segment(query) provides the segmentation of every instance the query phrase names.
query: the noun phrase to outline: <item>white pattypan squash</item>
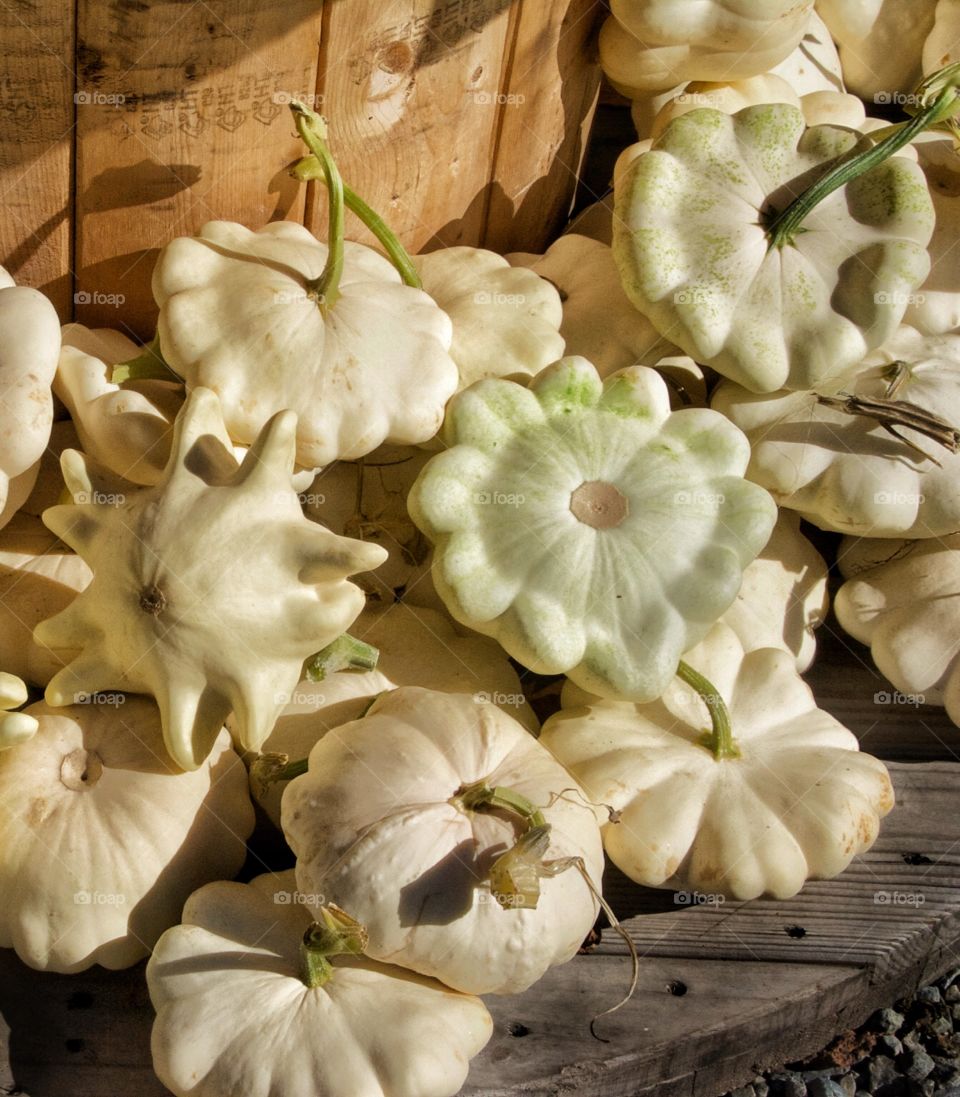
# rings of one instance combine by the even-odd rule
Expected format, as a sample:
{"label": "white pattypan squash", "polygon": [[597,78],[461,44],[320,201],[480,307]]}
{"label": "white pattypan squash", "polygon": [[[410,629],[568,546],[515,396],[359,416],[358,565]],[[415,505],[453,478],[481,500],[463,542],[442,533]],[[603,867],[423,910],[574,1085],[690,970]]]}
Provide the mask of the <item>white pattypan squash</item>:
{"label": "white pattypan squash", "polygon": [[796,194],[864,140],[857,133],[831,125],[806,128],[802,112],[786,104],[749,107],[733,115],[705,108],[677,118],[648,152],[637,157],[617,180],[614,252],[627,294],[658,328],[696,361],[759,393],[780,389],[836,389],[867,352],[893,335],[906,307],[909,295],[926,276],[930,263],[925,249],[933,228],[933,211],[921,169],[904,157],[894,156],[830,193],[804,217],[798,230],[782,223],[768,231],[772,209],[782,214]]}
{"label": "white pattypan squash", "polygon": [[960,3],[956,0],[936,0],[933,24],[923,44],[922,57],[922,69],[924,74],[928,74],[960,60]]}
{"label": "white pattypan squash", "polygon": [[459,389],[487,377],[511,376],[518,379],[534,375],[564,354],[564,340],[560,332],[562,311],[559,293],[549,282],[524,269],[511,267],[507,260],[493,252],[472,246],[448,247],[411,259],[425,290],[450,317],[454,332],[449,352],[460,373]]}
{"label": "white pattypan squash", "polygon": [[483,381],[456,397],[447,415],[449,449],[429,461],[407,499],[411,516],[435,544],[432,577],[454,618],[498,640],[509,654],[537,673],[564,673],[599,695],[647,699],[657,697],[673,673],[681,653],[699,640],[735,599],[745,566],[762,550],[777,517],[769,495],[741,478],[750,454],[745,437],[724,418],[703,408],[671,412],[666,385],[654,370],[637,366],[602,379],[587,360],[571,356],[542,372],[527,389],[507,381]]}
{"label": "white pattypan squash", "polygon": [[433,980],[350,953],[330,957],[332,972],[325,984],[309,987],[301,943],[319,909],[298,893],[292,872],[259,876],[249,884],[211,883],[191,896],[183,910],[183,924],[169,929],[158,943],[145,973],[156,1015],[151,1042],[154,1069],[163,1084],[180,1097],[455,1097],[466,1079],[469,1059],[482,1049],[493,1032],[492,1019],[480,999],[452,991]]}
{"label": "white pattypan squash", "polygon": [[[960,457],[909,426],[895,425],[899,438],[884,428],[876,419],[819,402],[816,394],[796,392],[757,396],[731,383],[720,384],[711,404],[744,430],[753,448],[747,475],[768,489],[782,506],[788,507],[821,528],[874,537],[931,537],[944,535],[960,527]],[[903,325],[885,345],[864,359],[860,369],[846,383],[845,391],[857,397],[882,398],[889,392],[960,427],[960,335],[925,336]]]}
{"label": "white pattypan squash", "polygon": [[568,356],[581,356],[592,362],[602,378],[619,369],[635,365],[653,366],[663,357],[679,353],[676,347],[659,333],[645,316],[637,310],[624,293],[610,247],[581,235],[569,234],[557,239],[542,256],[526,253],[516,253],[506,257],[513,263],[529,267],[556,287],[562,300],[563,317],[560,330],[565,342]]}
{"label": "white pattypan squash", "polygon": [[0,417],[3,427],[0,437],[0,526],[6,524],[30,494],[36,478],[39,462],[49,438],[53,417],[53,402],[51,388],[60,348],[60,324],[54,307],[46,297],[35,289],[15,285],[5,270],[0,266]]}
{"label": "white pattypan squash", "polygon": [[339,461],[319,472],[301,497],[305,514],[336,533],[379,545],[388,555],[383,564],[360,579],[360,585],[371,594],[390,601],[421,586],[429,570],[430,545],[407,514],[406,499],[410,489],[431,454],[420,447],[382,446],[358,462]]}
{"label": "white pattypan squash", "polygon": [[841,63],[837,49],[829,30],[821,17],[814,10],[810,15],[802,37],[795,49],[781,62],[770,70],[770,75],[776,75],[783,79],[801,96],[822,91],[833,92],[842,92],[844,88]]}
{"label": "white pattypan squash", "polygon": [[814,630],[826,619],[829,602],[827,588],[828,565],[799,528],[799,516],[783,509],[763,551],[744,571],[743,583],[735,601],[720,619],[735,632],[745,652],[767,647],[783,649],[793,656],[798,671],[802,672],[809,668],[817,651]]}
{"label": "white pattypan squash", "polygon": [[960,329],[960,248],[956,245],[960,236],[960,160],[953,151],[952,141],[944,142],[938,139],[940,135],[928,134],[935,140],[918,142],[917,149],[927,181],[936,216],[936,224],[929,248],[931,263],[929,276],[911,298],[905,317],[905,322],[927,334],[942,334]]}
{"label": "white pattypan squash", "polygon": [[107,329],[92,330],[78,324],[68,324],[62,331],[63,344],[53,389],[70,412],[84,451],[105,467],[134,484],[151,485],[159,482],[169,458],[173,422],[183,403],[183,387],[177,383],[153,379],[126,382],[123,386],[111,382],[112,366],[137,357],[139,347],[121,333]]}
{"label": "white pattypan squash", "polygon": [[944,705],[951,720],[960,726],[960,537],[956,533],[949,537],[895,544],[884,542],[881,551],[888,559],[871,568],[862,568],[838,590],[834,605],[838,621],[846,632],[869,647],[877,667],[896,689],[922,703]]}
{"label": "white pattypan squash", "polygon": [[458,369],[448,353],[452,332],[449,317],[422,291],[403,284],[390,262],[367,246],[346,242],[338,297],[331,306],[319,300],[310,285],[322,276],[329,250],[301,225],[284,221],[271,223],[256,233],[232,222],[208,222],[196,238],[177,238],[163,249],[153,274],[153,290],[160,308],[158,330],[164,357],[189,386],[209,387],[220,396],[230,438],[250,445],[269,418],[280,410],[291,409],[298,413],[296,461],[305,468],[320,468],[337,459],[362,457],[385,441],[404,444],[424,442],[438,432],[445,403],[458,386]]}
{"label": "white pattypan squash", "polygon": [[28,688],[21,677],[6,672],[0,672],[0,751],[6,750],[18,745],[33,737],[39,727],[39,721],[34,717],[24,712],[14,711],[25,705],[28,699]]}
{"label": "white pattypan squash", "polygon": [[787,57],[800,42],[813,10],[813,0],[706,0],[692,5],[688,0],[611,0],[611,15],[603,25],[600,37],[600,61],[608,78],[615,88],[629,95],[638,91],[666,89],[684,80],[731,80],[766,72]]}
{"label": "white pattypan squash", "polygon": [[688,654],[688,660],[727,704],[737,754],[718,758],[702,736],[710,723],[703,700],[678,678],[668,686],[660,700],[648,705],[627,705],[604,701],[562,711],[545,722],[540,741],[570,770],[592,800],[609,805],[621,814],[603,827],[605,848],[612,861],[633,880],[648,886],[686,889],[747,900],[767,893],[780,899],[794,895],[808,878],[833,878],[877,838],[879,819],[893,807],[893,790],[884,764],[859,751],[856,737],[817,705],[787,652],[764,648],[745,655],[733,632],[719,625],[702,644]]}
{"label": "white pattypan squash", "polygon": [[[306,680],[297,685],[261,750],[265,754],[284,754],[291,760],[303,760],[321,737],[333,728],[360,718],[377,694],[403,686],[420,686],[437,691],[466,694],[500,707],[535,734],[540,726],[524,694],[519,678],[498,644],[485,637],[458,635],[449,619],[438,611],[399,603],[368,607],[351,626],[351,635],[377,648],[379,656],[375,671],[339,671],[318,682]],[[251,776],[256,798],[274,824],[280,826],[280,801],[287,782],[279,780],[260,788],[254,772]]]}
{"label": "white pattypan squash", "polygon": [[599,910],[594,894],[575,865],[544,879],[535,908],[513,901],[515,894],[501,892],[493,869],[499,857],[522,839],[523,827],[502,805],[475,806],[471,796],[481,790],[505,790],[540,810],[547,831],[540,862],[579,859],[598,893],[604,860],[596,816],[566,772],[529,732],[495,705],[475,701],[471,696],[404,687],[380,696],[363,719],[328,732],[309,753],[309,771],[289,784],[282,800],[282,827],[297,858],[297,883],[303,893],[322,894],[359,920],[369,931],[368,955],[436,977],[453,988],[472,993],[515,993],[527,988],[552,965],[568,961],[577,951]]}
{"label": "white pattypan squash", "polygon": [[92,573],[86,562],[63,544],[36,518],[20,513],[0,531],[0,666],[35,685],[44,687],[78,652],[71,648],[58,650],[34,639],[33,630],[42,621],[64,610],[90,582]]}
{"label": "white pattypan squash", "polygon": [[770,103],[786,103],[800,108],[800,97],[786,80],[769,73],[764,73],[739,80],[727,82],[693,81],[687,84],[679,94],[664,104],[652,123],[649,136],[656,140],[674,119],[694,110],[706,107],[732,114],[749,106]]}
{"label": "white pattypan squash", "polygon": [[294,688],[306,659],[343,634],[363,607],[363,593],[345,577],[381,563],[384,550],[336,535],[305,518],[290,480],[294,464],[296,417],[290,412],[278,413],[266,424],[240,466],[232,454],[217,397],[207,389],[194,389],[176,421],[170,459],[161,481],[153,487],[109,495],[94,490],[87,460],[74,451],[64,454],[63,469],[70,491],[87,502],[50,508],[43,521],[88,562],[94,574],[91,584],[66,610],[37,626],[34,638],[50,646],[80,649],[80,654],[47,685],[46,700],[54,706],[70,704],[78,693],[118,690],[151,693],[160,707],[167,750],[184,770],[201,765],[231,709],[236,714],[238,740],[246,749],[256,749],[268,735],[283,706],[276,692]]}
{"label": "white pattypan squash", "polygon": [[24,962],[43,971],[75,972],[97,963],[108,968],[126,968],[145,956],[162,932],[177,921],[182,904],[191,891],[210,880],[234,875],[243,863],[253,819],[244,766],[231,749],[228,733],[221,732],[205,765],[190,774],[176,770],[165,755],[156,705],[145,699],[115,694],[89,699],[96,702],[55,710],[38,703],[25,711],[40,723],[33,739],[0,754],[0,804],[0,946],[13,947]]}
{"label": "white pattypan squash", "polygon": [[925,42],[933,27],[938,0],[817,0],[817,9],[838,45],[845,84],[850,91],[865,99],[885,103],[896,102],[897,93],[910,93],[921,76],[921,59]]}
{"label": "white pattypan squash", "polygon": [[836,564],[838,572],[843,579],[851,579],[863,572],[898,559],[903,555],[912,552],[918,543],[912,540],[899,538],[882,538],[843,536],[836,550]]}

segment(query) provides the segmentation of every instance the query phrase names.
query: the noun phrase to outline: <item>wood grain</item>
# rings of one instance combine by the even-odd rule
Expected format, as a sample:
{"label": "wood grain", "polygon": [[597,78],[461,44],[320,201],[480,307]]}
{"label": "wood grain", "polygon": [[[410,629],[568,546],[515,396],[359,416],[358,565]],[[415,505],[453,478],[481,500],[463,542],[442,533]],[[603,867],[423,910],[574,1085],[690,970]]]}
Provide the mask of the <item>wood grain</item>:
{"label": "wood grain", "polygon": [[500,91],[500,124],[492,176],[483,245],[501,253],[516,250],[543,251],[560,232],[570,212],[598,94],[600,71],[593,43],[602,6],[595,0],[552,0],[551,4],[521,2],[507,76]]}
{"label": "wood grain", "polygon": [[0,227],[0,261],[19,282],[40,289],[50,297],[63,321],[71,318],[73,285],[71,272],[72,176],[74,109],[74,23],[59,0],[0,0],[0,54],[4,60],[0,83]]}
{"label": "wood grain", "polygon": [[312,96],[316,80],[321,9],[316,0],[227,0],[215,6],[164,0],[133,4],[106,4],[82,0],[78,15],[78,90],[76,192],[77,319],[84,323],[124,327],[143,339],[152,335],[156,313],[150,290],[151,271],[159,248],[175,235],[191,234],[210,219],[236,219],[256,229],[271,220],[303,218],[303,191],[284,171],[301,151],[284,102],[287,95]]}
{"label": "wood grain", "polygon": [[[480,242],[498,118],[498,98],[511,25],[511,1],[505,0],[352,0],[325,8],[319,92],[330,123],[331,141],[343,178],[381,214],[412,252],[443,244]],[[325,235],[325,196],[316,186],[312,189],[306,225],[320,235]],[[351,217],[346,228],[349,237],[369,242],[370,236]]]}

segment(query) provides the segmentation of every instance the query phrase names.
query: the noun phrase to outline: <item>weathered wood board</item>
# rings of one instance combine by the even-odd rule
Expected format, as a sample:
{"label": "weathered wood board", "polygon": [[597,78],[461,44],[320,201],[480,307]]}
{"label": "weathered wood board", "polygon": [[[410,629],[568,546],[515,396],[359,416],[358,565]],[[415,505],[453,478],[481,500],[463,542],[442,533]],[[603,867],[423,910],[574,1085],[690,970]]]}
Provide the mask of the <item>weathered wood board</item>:
{"label": "weathered wood board", "polygon": [[[610,869],[606,894],[636,943],[642,959],[639,989],[629,1005],[597,1026],[607,1044],[590,1038],[589,1017],[617,1001],[630,979],[625,945],[609,928],[597,950],[553,971],[524,995],[486,999],[497,1023],[491,1043],[474,1062],[464,1094],[475,1097],[556,1097],[562,1093],[587,1097],[713,1097],[764,1070],[813,1052],[875,1010],[960,962],[960,733],[938,709],[898,716],[895,736],[877,734],[898,710],[873,695],[888,690],[858,646],[831,634],[829,623],[810,680],[823,705],[851,717],[874,753],[928,761],[890,763],[899,802],[873,849],[836,880],[810,883],[794,900],[699,904],[668,892],[640,888]],[[32,1097],[161,1097],[164,1091],[149,1066],[149,1031],[152,1018],[141,966],[121,974],[95,970],[71,977],[31,973],[9,951],[0,951],[0,1012],[10,1029],[8,1066],[0,1050],[0,1091],[10,1077]]]}

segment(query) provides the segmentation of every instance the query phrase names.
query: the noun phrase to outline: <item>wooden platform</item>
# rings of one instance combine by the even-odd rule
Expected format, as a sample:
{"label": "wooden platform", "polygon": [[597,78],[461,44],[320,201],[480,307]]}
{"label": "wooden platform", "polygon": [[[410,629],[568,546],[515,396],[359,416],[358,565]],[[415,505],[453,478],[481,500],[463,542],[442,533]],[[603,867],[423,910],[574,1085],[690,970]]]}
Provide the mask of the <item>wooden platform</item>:
{"label": "wooden platform", "polygon": [[[764,1070],[811,1053],[876,1010],[960,963],[960,733],[939,710],[876,702],[875,695],[892,692],[872,668],[867,651],[840,637],[828,623],[810,679],[821,702],[856,731],[866,748],[891,761],[898,802],[874,848],[836,881],[810,883],[796,899],[703,907],[677,903],[672,893],[640,889],[613,871],[607,881],[607,897],[626,923],[643,959],[639,988],[630,1005],[598,1025],[606,1044],[589,1036],[589,1018],[620,998],[630,975],[625,945],[608,929],[599,948],[554,971],[524,995],[487,999],[496,1021],[495,1037],[474,1064],[464,1093],[475,1097],[632,1097],[648,1093],[713,1097]],[[0,1093],[18,1090],[34,1097],[159,1097],[166,1092],[150,1070],[149,1033],[152,1018],[141,965],[123,974],[96,970],[72,977],[34,974],[3,950],[0,963]]]}

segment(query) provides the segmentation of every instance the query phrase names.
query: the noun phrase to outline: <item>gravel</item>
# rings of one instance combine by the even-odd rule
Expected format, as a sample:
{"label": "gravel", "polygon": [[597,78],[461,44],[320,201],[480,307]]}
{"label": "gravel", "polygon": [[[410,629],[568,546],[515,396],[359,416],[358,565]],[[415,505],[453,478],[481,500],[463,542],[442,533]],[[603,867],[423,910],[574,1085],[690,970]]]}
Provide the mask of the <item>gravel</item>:
{"label": "gravel", "polygon": [[839,1034],[829,1046],[807,1059],[758,1076],[750,1083],[723,1097],[960,1097],[960,968],[933,985],[922,987],[915,994],[873,1014],[859,1029]]}

